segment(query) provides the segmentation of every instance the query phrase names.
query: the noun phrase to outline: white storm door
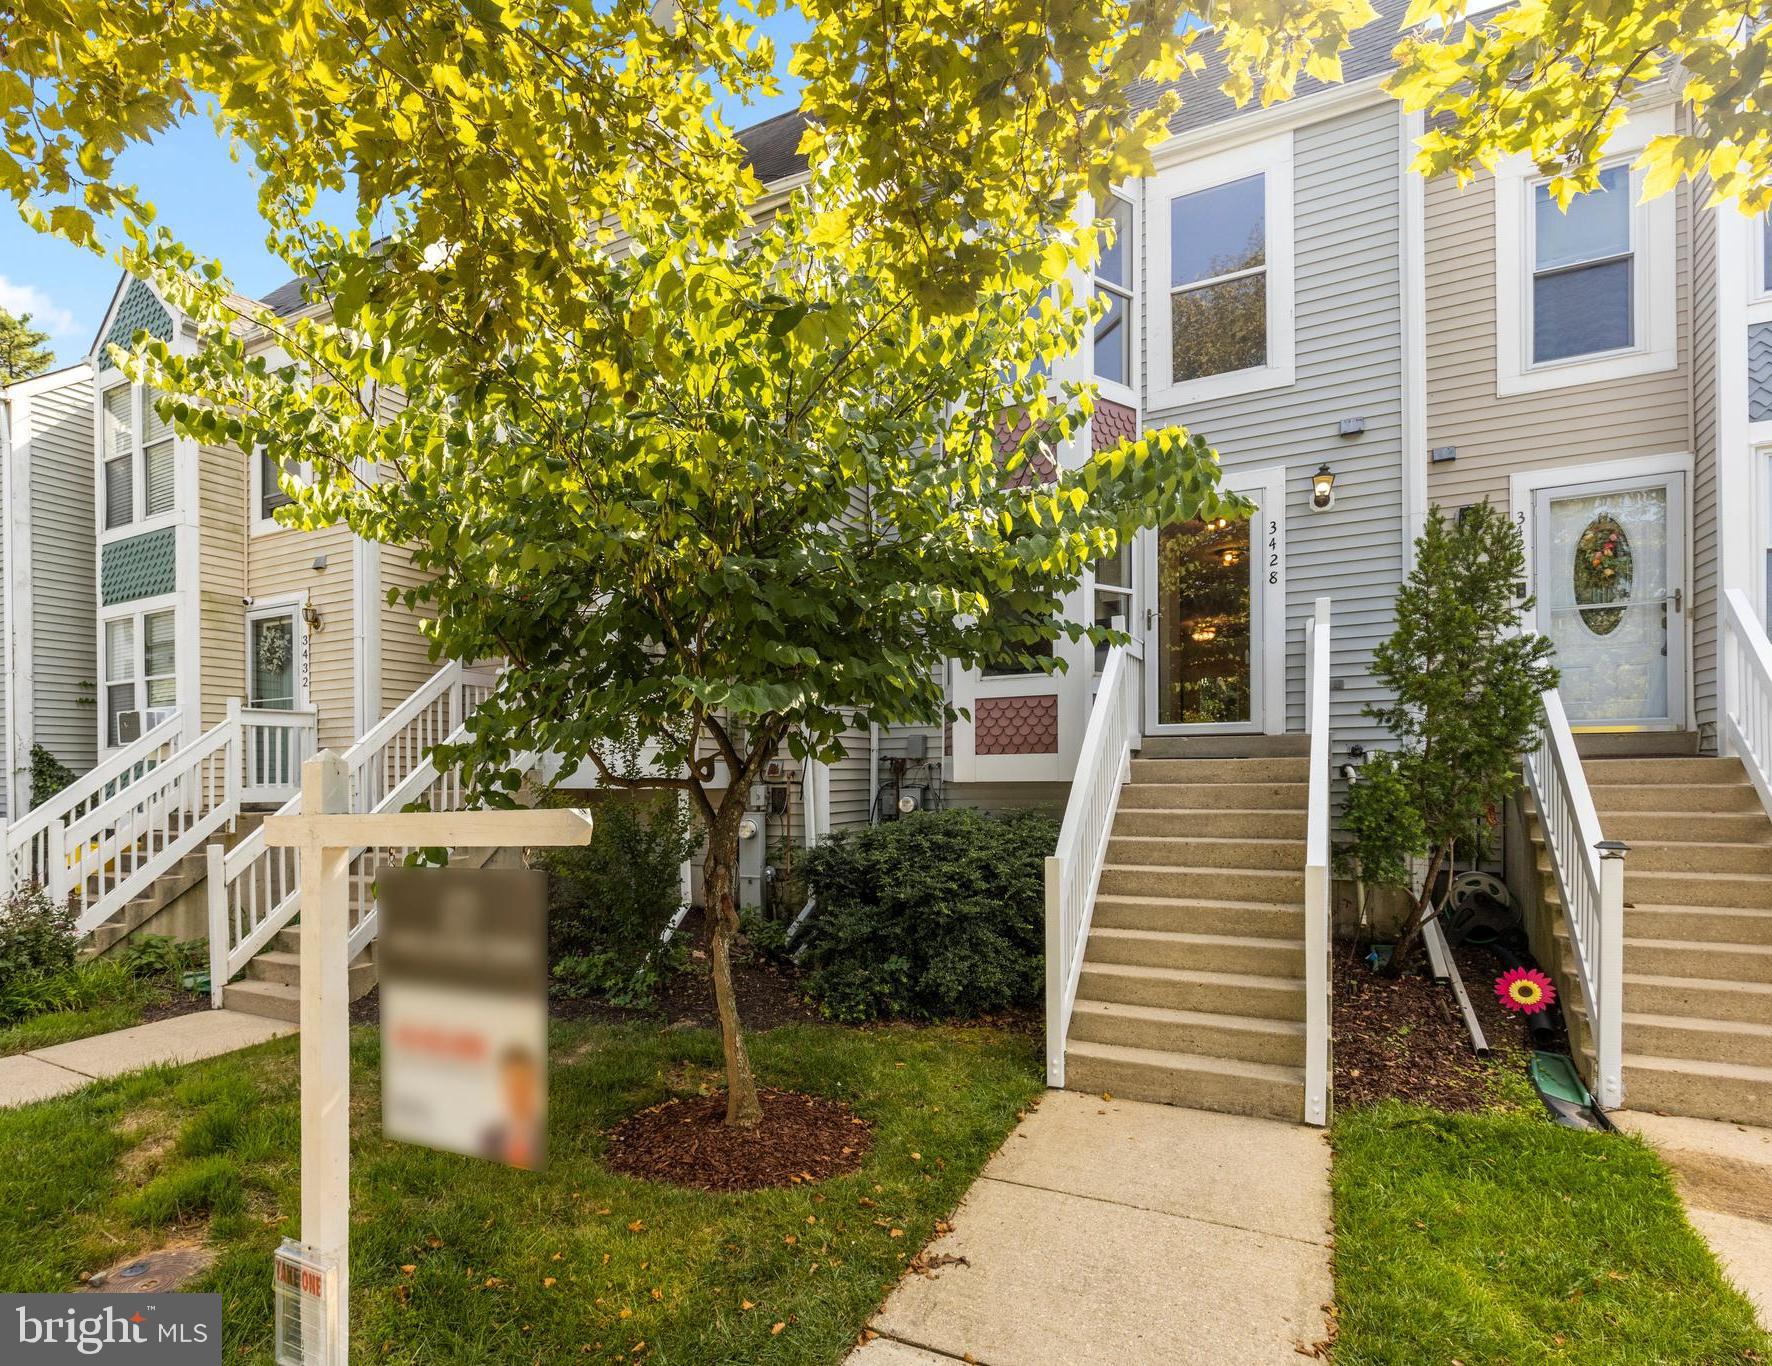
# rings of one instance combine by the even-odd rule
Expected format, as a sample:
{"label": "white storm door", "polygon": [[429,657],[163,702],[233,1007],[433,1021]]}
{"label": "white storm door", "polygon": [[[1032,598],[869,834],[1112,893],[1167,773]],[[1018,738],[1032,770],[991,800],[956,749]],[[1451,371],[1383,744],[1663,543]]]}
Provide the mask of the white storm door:
{"label": "white storm door", "polygon": [[1684,481],[1681,475],[1663,475],[1541,491],[1536,493],[1534,569],[1538,629],[1553,642],[1562,700],[1572,725],[1578,729],[1669,728],[1683,725],[1686,717],[1685,678],[1687,611]]}

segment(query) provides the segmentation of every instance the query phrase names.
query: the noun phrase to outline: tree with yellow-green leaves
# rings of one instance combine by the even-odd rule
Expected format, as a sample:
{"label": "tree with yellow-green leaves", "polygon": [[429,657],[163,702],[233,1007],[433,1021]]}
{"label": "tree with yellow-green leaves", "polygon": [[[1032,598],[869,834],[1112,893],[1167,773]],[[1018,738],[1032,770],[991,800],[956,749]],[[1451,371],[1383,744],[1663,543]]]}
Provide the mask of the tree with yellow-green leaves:
{"label": "tree with yellow-green leaves", "polygon": [[[186,356],[144,337],[120,360],[188,436],[277,451],[290,469],[309,468],[284,516],[414,547],[439,653],[509,662],[454,760],[491,796],[512,786],[512,755],[543,748],[623,782],[679,789],[703,816],[713,979],[726,1050],[729,1122],[760,1117],[730,973],[737,829],[748,785],[776,752],[834,761],[848,725],[939,721],[950,714],[936,666],[1015,657],[1049,668],[1048,642],[1097,630],[1063,612],[1087,565],[1144,526],[1237,513],[1205,444],[1175,428],[1148,432],[1035,483],[1002,476],[1088,421],[1092,391],[1044,381],[1054,358],[1079,346],[1096,305],[1073,291],[1103,243],[1086,198],[1146,169],[1178,97],[1135,109],[1134,82],[1173,83],[1216,47],[1236,98],[1287,99],[1303,74],[1334,81],[1349,34],[1376,17],[1366,0],[1256,0],[1217,8],[1204,28],[1176,0],[980,0],[945,7],[801,0],[811,33],[790,56],[810,121],[805,182],[767,200],[713,98],[773,94],[777,55],[756,25],[777,3],[557,4],[550,0],[379,0],[347,7],[283,0],[0,0],[0,187],[43,229],[96,249],[107,243],[197,321],[205,345]],[[1763,43],[1717,7],[1604,4],[1520,5],[1494,38],[1444,23],[1405,42],[1394,87],[1411,104],[1459,114],[1421,150],[1425,168],[1464,172],[1517,149],[1557,165],[1578,188],[1631,92],[1681,59],[1704,132],[1651,150],[1657,181],[1703,167],[1746,201],[1764,192],[1770,154],[1727,63],[1758,73]],[[309,285],[313,311],[282,320],[227,293],[221,268],[154,228],[151,207],[112,174],[120,150],[207,110],[257,165],[271,246]],[[327,224],[312,212],[318,191],[350,188],[356,221]],[[615,760],[638,739],[658,754],[645,774]],[[252,336],[273,338],[292,364],[269,369]],[[1452,19],[1453,7],[1421,2],[1410,22]]]}

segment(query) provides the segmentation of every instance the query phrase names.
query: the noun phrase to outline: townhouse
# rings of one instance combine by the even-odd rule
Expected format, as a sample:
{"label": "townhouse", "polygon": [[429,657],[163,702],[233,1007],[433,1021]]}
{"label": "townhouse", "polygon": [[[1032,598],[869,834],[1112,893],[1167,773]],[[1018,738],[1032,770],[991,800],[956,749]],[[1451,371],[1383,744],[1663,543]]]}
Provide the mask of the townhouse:
{"label": "townhouse", "polygon": [[82,362],[0,388],[0,596],[3,600],[3,623],[0,627],[0,724],[4,724],[5,770],[0,780],[0,820],[18,820],[33,807],[33,754],[42,754],[78,776],[95,763],[96,648],[93,629],[95,596],[92,484],[92,370]]}

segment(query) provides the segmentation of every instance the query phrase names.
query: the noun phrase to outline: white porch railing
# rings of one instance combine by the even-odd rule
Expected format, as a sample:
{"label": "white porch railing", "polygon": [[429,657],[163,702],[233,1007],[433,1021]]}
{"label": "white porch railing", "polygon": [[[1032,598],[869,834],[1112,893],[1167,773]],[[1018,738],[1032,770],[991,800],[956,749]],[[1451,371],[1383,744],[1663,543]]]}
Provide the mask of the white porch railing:
{"label": "white porch railing", "polygon": [[1306,630],[1306,724],[1309,737],[1308,806],[1305,855],[1304,932],[1306,1013],[1304,1116],[1305,1123],[1320,1126],[1328,1124],[1331,1035],[1330,832],[1331,763],[1330,729],[1331,599],[1320,596]]}
{"label": "white porch railing", "polygon": [[36,883],[57,903],[73,897],[77,905],[76,932],[85,934],[100,926],[239,814],[243,802],[282,798],[299,779],[299,762],[312,748],[315,718],[312,712],[245,711],[231,700],[225,719],[186,746],[177,744],[182,731],[177,715],[171,716],[6,830],[6,871],[13,889]]}
{"label": "white porch railing", "polygon": [[296,709],[242,709],[238,713],[243,732],[242,743],[243,774],[241,800],[246,803],[283,802],[300,790],[301,764],[314,752],[317,730],[317,715],[312,708]]}
{"label": "white porch railing", "polygon": [[[493,687],[494,673],[449,663],[358,740],[343,756],[351,781],[351,811],[398,810],[423,797],[437,810],[458,809],[461,801],[460,783],[452,773],[439,775],[429,756],[435,745],[461,736],[464,721]],[[261,827],[224,852],[219,845],[210,845],[208,883],[212,1003],[219,1008],[225,984],[293,918],[299,907],[299,872],[296,850],[267,846]],[[383,850],[364,858],[360,850],[353,863],[352,957],[374,936],[373,904],[367,893]],[[278,810],[280,815],[300,812],[299,791]]]}
{"label": "white porch railing", "polygon": [[1542,694],[1541,732],[1536,747],[1527,754],[1524,766],[1557,884],[1587,1008],[1597,1056],[1596,1098],[1602,1107],[1615,1108],[1622,1104],[1623,845],[1605,841],[1559,693],[1553,688]]}
{"label": "white porch railing", "polygon": [[1142,695],[1142,647],[1135,639],[1131,644],[1113,647],[1107,656],[1086,727],[1055,852],[1045,862],[1046,1067],[1048,1086],[1064,1086],[1064,1050],[1097,888],[1122,787],[1130,775],[1130,755],[1139,742]]}
{"label": "white porch railing", "polygon": [[60,899],[67,895],[65,826],[140,779],[176,753],[182,729],[181,717],[174,711],[137,740],[122,748],[40,805],[6,825],[0,833],[5,849],[4,871],[9,892],[37,884]]}
{"label": "white porch railing", "polygon": [[1768,813],[1772,815],[1772,647],[1748,597],[1739,589],[1725,589],[1723,596],[1723,675],[1721,694],[1725,751],[1739,756]]}

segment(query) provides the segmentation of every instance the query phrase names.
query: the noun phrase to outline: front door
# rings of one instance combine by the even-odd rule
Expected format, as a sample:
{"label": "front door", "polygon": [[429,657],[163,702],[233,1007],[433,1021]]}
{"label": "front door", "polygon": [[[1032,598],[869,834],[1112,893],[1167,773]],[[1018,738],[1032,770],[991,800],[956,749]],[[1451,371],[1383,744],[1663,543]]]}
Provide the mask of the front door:
{"label": "front door", "polygon": [[1269,670],[1283,667],[1268,633],[1278,621],[1283,595],[1282,481],[1267,479],[1245,485],[1227,477],[1226,484],[1258,505],[1251,518],[1185,522],[1165,527],[1147,538],[1155,551],[1146,553],[1148,582],[1145,651],[1147,733],[1258,732],[1279,719],[1268,697]]}
{"label": "front door", "polygon": [[1563,704],[1576,730],[1677,728],[1685,722],[1686,611],[1683,476],[1658,475],[1568,488],[1539,490],[1536,496],[1535,573],[1538,629],[1553,642]]}

